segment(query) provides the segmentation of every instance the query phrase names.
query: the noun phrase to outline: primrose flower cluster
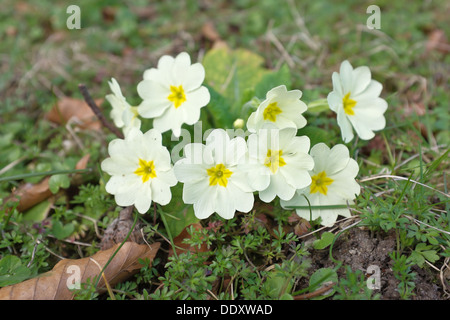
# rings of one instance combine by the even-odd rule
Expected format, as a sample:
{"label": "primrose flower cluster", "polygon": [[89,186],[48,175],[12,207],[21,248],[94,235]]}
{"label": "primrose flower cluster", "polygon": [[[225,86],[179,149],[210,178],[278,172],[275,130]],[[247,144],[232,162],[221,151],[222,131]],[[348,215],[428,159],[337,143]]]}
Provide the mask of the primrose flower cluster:
{"label": "primrose flower cluster", "polygon": [[[144,72],[143,79],[137,86],[137,91],[142,101],[138,106],[131,106],[123,95],[119,85],[114,78],[109,82],[112,93],[106,96],[112,107],[111,116],[116,126],[123,129],[124,138],[111,141],[108,147],[109,157],[102,162],[101,168],[111,176],[106,185],[106,191],[115,196],[116,203],[121,206],[133,205],[141,213],[147,213],[153,201],[164,206],[172,200],[171,188],[178,183],[183,183],[182,201],[192,205],[197,218],[204,219],[215,213],[226,219],[234,218],[236,212],[247,213],[253,209],[256,195],[262,201],[268,203],[278,197],[283,208],[295,208],[298,215],[308,220],[320,218],[323,225],[330,226],[334,224],[338,216],[350,216],[350,210],[343,205],[352,204],[361,189],[355,179],[359,169],[357,162],[351,158],[347,147],[341,143],[331,148],[322,142],[311,147],[309,136],[297,136],[297,131],[308,124],[303,114],[308,107],[301,99],[303,93],[299,90],[287,90],[286,86],[280,85],[268,91],[265,98],[247,120],[248,137],[230,136],[222,127],[212,130],[204,143],[190,143],[184,146],[184,157],[173,163],[168,149],[162,142],[162,134],[170,130],[175,137],[180,137],[182,124],[193,125],[199,121],[201,109],[207,106],[211,98],[209,91],[203,84],[206,71],[200,63],[192,63],[189,55],[184,52],[175,57],[161,56],[156,68],[150,68]],[[380,83],[372,79],[369,67],[353,68],[347,60],[341,64],[340,72],[332,75],[333,90],[327,98],[330,109],[336,113],[344,143],[354,139],[354,131],[361,139],[368,140],[374,136],[374,131],[383,129],[385,125],[384,113],[388,107],[386,101],[379,97],[382,87]],[[153,128],[144,133],[140,129],[144,119],[153,119]]]}

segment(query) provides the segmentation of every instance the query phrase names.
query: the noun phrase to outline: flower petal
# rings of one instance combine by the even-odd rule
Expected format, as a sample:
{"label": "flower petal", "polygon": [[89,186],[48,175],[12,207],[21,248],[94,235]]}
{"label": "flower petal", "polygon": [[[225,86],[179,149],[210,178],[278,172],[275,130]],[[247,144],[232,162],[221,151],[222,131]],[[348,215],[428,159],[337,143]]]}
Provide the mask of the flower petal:
{"label": "flower petal", "polygon": [[181,79],[181,84],[182,84],[185,91],[189,92],[195,90],[199,88],[203,82],[205,78],[205,70],[202,64],[198,63],[197,63],[190,65],[187,69],[185,73],[180,75]]}
{"label": "flower petal", "polygon": [[364,91],[368,86],[371,81],[371,74],[370,69],[366,66],[362,66],[354,69],[352,74],[353,82],[352,88],[350,91],[353,97]]}
{"label": "flower petal", "polygon": [[333,91],[340,97],[344,97],[343,88],[341,80],[339,73],[335,72],[333,72],[332,77]]}
{"label": "flower petal", "polygon": [[338,110],[337,115],[337,122],[341,130],[342,139],[343,139],[345,143],[347,143],[351,141],[354,137],[352,126],[352,125],[347,116],[343,108]]}
{"label": "flower petal", "polygon": [[344,94],[351,92],[353,84],[353,76],[352,78],[353,72],[353,68],[349,62],[349,61],[346,60],[341,63],[340,70],[340,76],[342,88]]}
{"label": "flower petal", "polygon": [[337,113],[340,108],[343,108],[342,97],[343,96],[339,95],[337,91],[333,91],[328,94],[327,99],[328,104],[331,110]]}
{"label": "flower petal", "polygon": [[[139,213],[143,214],[148,212],[152,202],[152,198],[153,196],[152,191],[150,185],[152,185],[148,182],[143,185],[142,186],[139,190],[135,200],[134,205]],[[137,192],[137,190],[134,191]],[[116,198],[117,200],[117,195]]]}

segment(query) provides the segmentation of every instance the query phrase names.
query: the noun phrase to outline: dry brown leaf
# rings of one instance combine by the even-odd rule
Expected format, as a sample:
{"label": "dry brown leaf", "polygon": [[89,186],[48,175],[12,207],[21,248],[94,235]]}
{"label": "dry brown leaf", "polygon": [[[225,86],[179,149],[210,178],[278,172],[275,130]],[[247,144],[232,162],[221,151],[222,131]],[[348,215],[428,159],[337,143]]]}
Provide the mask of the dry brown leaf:
{"label": "dry brown leaf", "polygon": [[[79,160],[75,166],[75,169],[78,170],[83,170],[87,168],[88,163],[90,159],[90,154],[86,154]],[[72,176],[71,183],[73,185],[81,185],[83,182],[83,178],[84,180],[83,174],[79,173],[77,173]]]}
{"label": "dry brown leaf", "polygon": [[81,170],[86,169],[87,165],[88,162],[90,158],[90,154],[86,154],[78,161],[75,167],[76,170]]}
{"label": "dry brown leaf", "polygon": [[205,38],[213,43],[217,41],[221,40],[221,38],[215,27],[214,23],[212,21],[208,21],[204,23],[201,29],[201,32],[202,34]]}
{"label": "dry brown leaf", "polygon": [[432,31],[431,31],[429,35],[428,34],[428,39],[426,43],[425,52],[425,54],[429,54],[431,51],[435,50],[445,54],[450,52],[450,46],[448,42],[444,31],[440,29],[436,29]]}
{"label": "dry brown leaf", "polygon": [[[208,249],[206,243],[203,243],[199,249],[197,246],[193,247],[188,244],[184,243],[183,244],[183,239],[190,238],[190,236],[187,230],[191,227],[192,225],[195,230],[200,230],[204,227],[199,223],[193,223],[185,228],[178,236],[173,239],[174,243],[174,244],[177,248],[176,249],[177,254],[180,254],[186,251],[190,251],[194,253],[202,252],[206,252]],[[173,255],[173,251],[172,247],[170,247],[169,252],[169,257]]]}
{"label": "dry brown leaf", "polygon": [[[98,252],[91,257],[87,257],[82,259],[65,259],[58,262],[52,270],[39,276],[14,285],[8,286],[0,289],[0,300],[73,300],[73,293],[69,290],[68,286],[73,284],[72,280],[75,274],[79,274],[81,279],[81,283],[85,283],[88,278],[92,280],[101,273],[99,267],[103,268],[120,244],[106,250]],[[142,245],[131,242],[126,242],[111,261],[104,273],[109,285],[112,287],[128,278],[137,272],[143,266],[139,263],[139,259],[146,259],[153,260],[160,246],[160,243],[155,243],[151,245]],[[98,285],[99,290],[104,291],[105,284],[102,277]]]}
{"label": "dry brown leaf", "polygon": [[[49,183],[50,175],[36,184],[26,183],[20,186],[12,192],[10,196],[7,197],[5,202],[10,201],[17,201],[19,198],[19,203],[16,209],[20,212],[23,212],[32,207],[52,196],[52,193],[49,188]],[[89,153],[80,159],[76,165],[75,169],[79,170],[86,169],[90,157]],[[81,175],[73,175],[73,180],[81,180]],[[77,181],[71,181],[74,182],[77,184]]]}
{"label": "dry brown leaf", "polygon": [[[58,124],[65,124],[70,120],[74,122],[79,127],[82,129],[101,130],[101,124],[94,113],[84,100],[77,99],[68,97],[66,97],[59,100],[47,114],[47,119]],[[101,105],[103,98],[94,100],[97,105]]]}
{"label": "dry brown leaf", "polygon": [[52,193],[49,188],[49,182],[50,177],[46,177],[40,182],[36,184],[26,183],[22,185],[12,192],[12,194],[7,198],[5,202],[10,201],[17,201],[17,199],[20,199],[17,208],[18,212],[23,212],[50,197]]}
{"label": "dry brown leaf", "polygon": [[294,232],[297,236],[301,236],[309,232],[310,232],[311,228],[310,222],[304,219],[301,219],[294,227]]}

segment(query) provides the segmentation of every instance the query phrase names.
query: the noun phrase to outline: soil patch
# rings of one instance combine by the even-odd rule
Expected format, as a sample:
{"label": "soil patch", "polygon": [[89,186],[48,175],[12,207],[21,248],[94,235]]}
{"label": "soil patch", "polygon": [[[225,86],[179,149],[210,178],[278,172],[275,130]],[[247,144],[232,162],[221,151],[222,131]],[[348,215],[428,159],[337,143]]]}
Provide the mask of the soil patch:
{"label": "soil patch", "polygon": [[[358,228],[352,228],[340,235],[333,246],[332,254],[334,259],[342,262],[344,266],[349,265],[353,271],[360,270],[368,277],[374,274],[366,270],[371,266],[379,267],[380,275],[380,289],[374,289],[374,293],[380,294],[380,299],[385,300],[394,300],[401,299],[397,289],[399,282],[395,277],[392,268],[392,261],[389,254],[396,249],[396,240],[394,234],[378,233],[372,236],[369,230]],[[421,300],[440,300],[445,299],[440,284],[438,272],[425,267],[423,269],[416,267],[412,271],[416,273],[414,295],[410,299]],[[311,250],[311,257],[312,261],[311,272],[326,267],[333,268],[336,264],[329,258],[329,248],[322,250]],[[341,277],[345,276],[345,268],[341,267],[338,271],[338,276]]]}

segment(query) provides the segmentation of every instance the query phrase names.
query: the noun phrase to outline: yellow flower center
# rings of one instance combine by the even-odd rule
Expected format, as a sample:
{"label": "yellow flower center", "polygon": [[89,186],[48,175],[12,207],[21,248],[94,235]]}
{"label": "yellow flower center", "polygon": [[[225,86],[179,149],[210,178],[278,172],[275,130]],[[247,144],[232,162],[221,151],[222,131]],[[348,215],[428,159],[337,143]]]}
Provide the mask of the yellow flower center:
{"label": "yellow flower center", "polygon": [[269,149],[265,160],[264,165],[270,169],[273,174],[277,173],[278,168],[283,166],[287,164],[286,163],[282,157],[282,150],[273,151]]}
{"label": "yellow flower center", "polygon": [[349,92],[344,96],[343,100],[343,104],[344,110],[347,115],[354,115],[354,111],[353,109],[355,106],[357,102],[356,100],[350,99],[350,92]]}
{"label": "yellow flower center", "polygon": [[139,107],[131,107],[131,111],[133,114],[132,120],[133,120],[139,117],[138,108]]}
{"label": "yellow flower center", "polygon": [[154,162],[152,161],[146,161],[142,159],[139,159],[139,167],[134,173],[139,176],[142,176],[142,180],[144,184],[147,181],[151,178],[155,178],[157,176],[155,170]]}
{"label": "yellow flower center", "polygon": [[276,116],[281,113],[282,113],[282,110],[278,107],[277,102],[272,102],[274,103],[271,103],[265,108],[263,112],[263,116],[264,120],[271,120],[269,121],[275,122],[276,120]]}
{"label": "yellow flower center", "polygon": [[323,171],[318,174],[313,176],[311,185],[310,190],[310,194],[314,193],[319,192],[325,195],[327,195],[328,190],[327,186],[331,185],[334,180],[330,178],[326,175],[325,171]]}
{"label": "yellow flower center", "polygon": [[180,86],[176,87],[177,86],[170,86],[170,88],[171,94],[166,98],[170,101],[174,103],[175,108],[182,106],[180,105],[186,101],[186,96],[183,88],[181,84]]}
{"label": "yellow flower center", "polygon": [[209,184],[210,186],[214,186],[218,184],[221,186],[226,187],[228,182],[228,177],[229,179],[233,172],[229,170],[222,164],[218,164],[214,167],[209,168],[211,169],[207,169],[207,173],[210,178],[209,179]]}

